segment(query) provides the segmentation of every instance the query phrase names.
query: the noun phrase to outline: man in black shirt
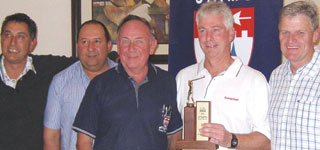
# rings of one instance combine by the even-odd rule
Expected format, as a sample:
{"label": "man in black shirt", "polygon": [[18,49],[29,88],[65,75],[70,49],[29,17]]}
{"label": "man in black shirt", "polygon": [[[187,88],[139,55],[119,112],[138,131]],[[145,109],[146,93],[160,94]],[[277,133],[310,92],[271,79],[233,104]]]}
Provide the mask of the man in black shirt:
{"label": "man in black shirt", "polygon": [[43,56],[31,55],[37,43],[37,27],[34,21],[25,14],[21,13],[17,13],[6,17],[2,24],[1,33],[1,46],[2,54],[0,57],[0,138],[0,149],[13,150],[38,150],[43,149],[43,112],[45,107],[49,85],[53,76],[58,72],[62,70],[74,62],[76,60],[69,58],[49,55]]}

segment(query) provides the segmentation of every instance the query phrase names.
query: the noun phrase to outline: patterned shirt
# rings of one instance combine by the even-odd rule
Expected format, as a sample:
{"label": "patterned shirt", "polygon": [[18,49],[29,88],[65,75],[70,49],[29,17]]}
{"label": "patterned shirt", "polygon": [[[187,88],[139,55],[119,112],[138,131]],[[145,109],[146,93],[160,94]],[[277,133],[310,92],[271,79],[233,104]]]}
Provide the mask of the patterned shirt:
{"label": "patterned shirt", "polygon": [[[77,112],[90,80],[83,70],[83,68],[79,60],[77,62],[67,68],[56,75],[54,77],[49,88],[47,104],[45,111],[44,122],[44,126],[51,129],[60,129],[61,135],[61,150],[75,150],[77,136],[76,132],[71,129]],[[108,58],[108,63],[110,68],[114,67],[117,64],[109,59]]]}
{"label": "patterned shirt", "polygon": [[32,63],[32,57],[28,56],[27,59],[26,65],[24,69],[17,79],[11,79],[6,72],[6,70],[4,64],[4,58],[2,55],[0,62],[0,68],[1,66],[0,72],[0,76],[3,82],[8,86],[13,87],[11,88],[16,88],[16,85],[19,79],[23,77],[29,70],[32,70],[35,74],[36,72],[36,71]]}
{"label": "patterned shirt", "polygon": [[269,110],[269,116],[271,131],[271,146],[273,150],[286,150],[293,149],[297,150],[303,149],[307,150],[312,149],[320,149],[320,52],[316,50],[311,61],[307,64],[297,70],[296,74],[292,74],[290,67],[290,62],[288,61],[278,67],[273,71],[270,79],[271,95]]}

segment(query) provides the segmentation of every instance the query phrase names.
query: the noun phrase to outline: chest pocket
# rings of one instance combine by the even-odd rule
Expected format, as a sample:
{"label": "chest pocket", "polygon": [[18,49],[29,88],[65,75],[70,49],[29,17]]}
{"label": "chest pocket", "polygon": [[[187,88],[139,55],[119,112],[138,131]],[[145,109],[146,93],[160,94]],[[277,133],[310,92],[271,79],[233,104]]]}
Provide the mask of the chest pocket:
{"label": "chest pocket", "polygon": [[298,94],[297,101],[299,103],[315,104],[317,103],[317,102],[320,98],[320,92],[317,91],[317,88],[300,88],[302,89],[298,89],[300,90],[295,93],[299,93],[297,94],[302,93],[303,93],[300,97]]}

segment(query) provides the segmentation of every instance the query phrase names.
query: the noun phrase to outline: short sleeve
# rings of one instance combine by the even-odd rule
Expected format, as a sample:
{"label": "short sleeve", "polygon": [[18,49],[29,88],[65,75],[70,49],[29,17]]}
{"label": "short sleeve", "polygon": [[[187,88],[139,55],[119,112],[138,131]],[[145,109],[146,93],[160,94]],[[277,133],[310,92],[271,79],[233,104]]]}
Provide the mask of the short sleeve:
{"label": "short sleeve", "polygon": [[50,85],[48,93],[47,102],[44,114],[44,126],[48,128],[55,129],[60,129],[61,127],[61,105],[61,95],[62,91],[60,91],[61,88],[57,87],[60,85],[58,81],[58,78],[55,77],[52,81]]}
{"label": "short sleeve", "polygon": [[92,80],[89,85],[87,89],[84,97],[81,104],[76,116],[74,123],[72,128],[77,132],[80,132],[89,136],[92,138],[96,137],[97,128],[98,124],[98,117],[101,108],[99,102],[100,104],[98,97],[99,99],[98,92],[99,92],[95,80]]}
{"label": "short sleeve", "polygon": [[249,110],[251,115],[253,119],[253,131],[259,132],[259,133],[263,134],[270,139],[270,133],[269,120],[267,115],[268,109],[269,99],[269,85],[265,79],[261,74],[260,76],[262,77],[257,76],[253,83],[254,84],[252,90],[253,96],[252,100],[249,104]]}

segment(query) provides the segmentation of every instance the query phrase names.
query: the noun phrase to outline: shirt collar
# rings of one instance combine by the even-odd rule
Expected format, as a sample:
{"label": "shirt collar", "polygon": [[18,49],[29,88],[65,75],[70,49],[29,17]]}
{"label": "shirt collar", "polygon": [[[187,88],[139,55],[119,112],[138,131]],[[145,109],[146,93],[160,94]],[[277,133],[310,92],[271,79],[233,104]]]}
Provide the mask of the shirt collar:
{"label": "shirt collar", "polygon": [[77,60],[79,61],[75,63],[79,63],[78,64],[80,67],[79,71],[81,79],[83,85],[88,85],[86,84],[90,82],[90,80],[88,76],[84,71],[84,69],[80,60]]}
{"label": "shirt collar", "polygon": [[[156,77],[158,73],[158,68],[154,65],[150,63],[148,63],[148,71],[146,76],[144,80],[148,80],[149,81]],[[123,67],[124,66],[120,63],[116,66],[115,67],[116,72],[120,74],[124,74],[126,77],[130,78]]]}
{"label": "shirt collar", "polygon": [[118,63],[113,61],[114,60],[110,60],[112,59],[107,58],[108,66],[109,64],[109,69],[110,69],[116,66],[117,64],[118,66]]}
{"label": "shirt collar", "polygon": [[[84,71],[84,69],[82,65],[80,60],[79,59],[77,63],[79,63],[81,69],[80,71],[81,75],[80,75],[82,79],[82,82],[83,80],[85,84],[84,84],[85,86],[87,82],[90,82],[90,80],[88,76]],[[107,57],[107,61],[109,68],[110,69],[118,65],[119,64],[115,62],[108,58]]]}
{"label": "shirt collar", "polygon": [[[306,64],[297,70],[296,73],[299,74],[307,76],[311,78],[315,77],[317,74],[318,69],[319,71],[320,65],[320,60],[319,62],[320,53],[319,49],[316,47],[315,46],[315,50],[312,57],[311,61]],[[287,76],[288,75],[292,75],[291,69],[290,66],[290,61],[287,61],[285,65],[287,73],[286,71]]]}
{"label": "shirt collar", "polygon": [[[219,74],[222,75],[230,77],[237,77],[238,73],[239,74],[241,67],[242,69],[243,64],[241,60],[237,57],[232,56],[232,57],[234,60],[234,61],[227,69],[227,70]],[[203,59],[196,65],[198,65],[197,76],[197,77],[206,76],[204,75],[209,74],[208,70],[204,67],[204,59]]]}
{"label": "shirt collar", "polygon": [[35,68],[33,64],[33,61],[31,56],[27,56],[27,61],[24,69],[17,79],[10,79],[10,78],[6,72],[4,64],[4,56],[2,55],[0,59],[1,59],[0,62],[0,76],[4,83],[9,86],[15,88],[16,86],[17,81],[25,75],[26,75],[29,70],[33,71],[36,75],[36,71]]}

